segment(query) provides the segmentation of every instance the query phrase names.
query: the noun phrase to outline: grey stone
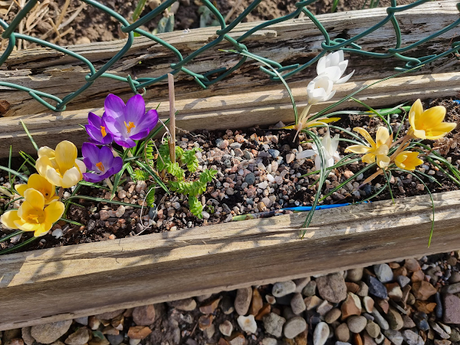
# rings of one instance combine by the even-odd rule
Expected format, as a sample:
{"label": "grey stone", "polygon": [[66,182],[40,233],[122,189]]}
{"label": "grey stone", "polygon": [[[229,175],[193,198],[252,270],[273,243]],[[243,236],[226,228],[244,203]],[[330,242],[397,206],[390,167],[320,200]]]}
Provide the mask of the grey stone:
{"label": "grey stone", "polygon": [[314,295],[315,295],[316,291],[316,287],[317,287],[316,281],[310,281],[304,288],[302,291],[302,294],[306,297],[310,297]]}
{"label": "grey stone", "polygon": [[148,305],[142,306],[141,307],[137,307],[133,309],[132,317],[134,322],[139,326],[147,326],[155,322],[156,317],[155,306],[152,304]]}
{"label": "grey stone", "polygon": [[107,339],[110,343],[112,345],[121,345],[119,344],[123,343],[124,338],[123,334],[120,334],[116,335],[107,335]]}
{"label": "grey stone", "polygon": [[358,284],[360,289],[359,290],[356,294],[361,297],[363,297],[368,296],[369,292],[369,290],[368,286],[365,282],[361,281],[356,284]]}
{"label": "grey stone", "polygon": [[363,316],[351,315],[353,316],[348,317],[347,320],[347,325],[350,331],[357,334],[358,333],[362,332],[365,328],[367,324],[367,319]]}
{"label": "grey stone", "polygon": [[373,266],[374,271],[377,277],[380,281],[380,282],[385,283],[391,282],[393,279],[393,272],[389,266],[388,264],[378,264]]}
{"label": "grey stone", "polygon": [[31,327],[23,327],[21,331],[23,341],[24,340],[25,345],[33,345],[35,341],[35,340],[31,335]]}
{"label": "grey stone", "polygon": [[292,339],[307,329],[307,324],[304,318],[299,316],[297,316],[290,319],[285,323],[284,328],[284,336],[289,339]]}
{"label": "grey stone", "polygon": [[169,303],[171,306],[179,310],[186,311],[193,311],[196,307],[197,305],[195,299],[191,298],[187,298],[185,299],[179,300],[172,302]]}
{"label": "grey stone", "polygon": [[374,322],[369,320],[366,326],[366,330],[369,335],[370,336],[375,339],[376,338],[378,337],[381,332],[380,326]]}
{"label": "grey stone", "polygon": [[460,298],[455,295],[449,294],[445,294],[443,297],[443,307],[444,309],[443,322],[449,324],[460,324]]}
{"label": "grey stone", "polygon": [[450,335],[440,326],[436,323],[434,322],[430,322],[430,324],[433,330],[443,339],[449,339],[450,337]]}
{"label": "grey stone", "polygon": [[304,288],[311,280],[310,276],[305,278],[295,279],[294,282],[296,284],[296,288],[295,292],[298,293],[302,293],[302,292]]}
{"label": "grey stone", "polygon": [[411,282],[410,278],[406,276],[400,275],[396,277],[396,280],[401,287],[403,288]]}
{"label": "grey stone", "polygon": [[76,318],[74,320],[75,322],[80,324],[83,325],[87,326],[88,324],[88,316],[84,317]]}
{"label": "grey stone", "polygon": [[374,296],[378,298],[385,299],[388,297],[386,288],[385,287],[378,279],[372,276],[367,276],[366,280],[366,284],[368,285],[369,290],[369,294]]}
{"label": "grey stone", "polygon": [[374,308],[371,314],[374,316],[375,320],[375,322],[379,325],[381,329],[386,330],[387,330],[390,328],[389,324],[385,319],[378,311],[376,308]]}
{"label": "grey stone", "polygon": [[339,303],[347,298],[347,288],[342,274],[338,273],[336,273],[323,276],[316,279],[316,282],[319,294],[322,298],[332,303]]}
{"label": "grey stone", "polygon": [[295,293],[292,298],[291,301],[291,306],[292,312],[297,315],[298,315],[307,309],[304,301],[304,299],[301,293]]}
{"label": "grey stone", "polygon": [[450,340],[454,342],[459,342],[460,340],[460,331],[458,329],[454,328],[452,328],[452,331],[450,335]]}
{"label": "grey stone", "polygon": [[328,338],[330,333],[329,327],[326,322],[321,322],[317,324],[313,333],[313,345],[324,345],[326,342]]}
{"label": "grey stone", "polygon": [[242,288],[237,290],[237,294],[234,302],[234,306],[235,310],[238,314],[239,315],[246,315],[249,309],[252,298],[252,289],[253,288],[250,287],[246,288]]}
{"label": "grey stone", "polygon": [[324,316],[331,310],[332,310],[334,306],[329,302],[326,300],[325,299],[316,309],[316,311],[319,315]]}
{"label": "grey stone", "polygon": [[386,316],[387,316],[387,320],[391,329],[395,330],[399,330],[403,328],[404,324],[404,322],[400,313],[395,309],[391,307],[390,307]]}
{"label": "grey stone", "polygon": [[296,284],[292,281],[287,281],[283,282],[279,282],[274,284],[272,290],[272,295],[277,298],[285,296],[294,292],[295,292],[296,288]]}
{"label": "grey stone", "polygon": [[57,340],[68,331],[72,323],[72,320],[65,320],[67,321],[62,321],[40,325],[32,326],[31,331],[31,336],[38,342],[44,344],[50,344]]}
{"label": "grey stone", "polygon": [[423,338],[413,331],[411,330],[405,330],[403,333],[403,337],[407,344],[410,345],[424,345],[424,341]]}
{"label": "grey stone", "polygon": [[263,322],[265,330],[267,333],[272,335],[276,337],[280,337],[282,335],[283,325],[285,324],[286,320],[282,317],[274,313],[269,313],[269,314],[263,317]]}
{"label": "grey stone", "polygon": [[455,294],[459,292],[460,292],[460,283],[456,283],[448,285],[442,289],[444,293]]}
{"label": "grey stone", "polygon": [[386,329],[388,330],[384,330],[383,333],[394,345],[400,345],[403,343],[404,339],[404,338],[401,332],[394,330]]}

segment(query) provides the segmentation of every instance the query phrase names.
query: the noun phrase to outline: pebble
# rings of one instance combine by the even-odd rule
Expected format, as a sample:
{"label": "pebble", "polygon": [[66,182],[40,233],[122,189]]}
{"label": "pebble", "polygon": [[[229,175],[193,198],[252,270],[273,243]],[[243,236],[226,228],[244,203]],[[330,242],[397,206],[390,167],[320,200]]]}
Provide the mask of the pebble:
{"label": "pebble", "polygon": [[340,341],[345,342],[349,341],[350,337],[350,331],[346,323],[340,323],[335,329],[335,333],[334,331],[336,338]]}
{"label": "pebble", "polygon": [[313,333],[313,345],[324,345],[326,342],[329,336],[330,332],[328,324],[324,322],[321,322],[317,324]]}
{"label": "pebble", "polygon": [[383,330],[387,330],[390,328],[389,324],[378,311],[376,308],[374,308],[371,314],[374,316],[375,320],[375,321]]}
{"label": "pebble", "polygon": [[131,339],[140,340],[144,339],[149,335],[153,332],[152,331],[149,327],[143,326],[132,326],[134,327],[130,327],[128,331],[128,337]]}
{"label": "pebble", "polygon": [[232,323],[228,320],[225,320],[224,322],[219,325],[219,330],[222,334],[226,336],[230,336],[231,335],[233,331],[233,327]]}
{"label": "pebble", "polygon": [[400,345],[403,343],[404,339],[404,338],[401,332],[394,330],[387,329],[389,330],[384,330],[384,335],[395,345]]}
{"label": "pebble", "polygon": [[324,320],[326,323],[331,324],[339,319],[341,315],[341,310],[338,308],[333,308],[325,315]]}
{"label": "pebble", "polygon": [[366,326],[365,328],[368,334],[373,338],[377,338],[381,331],[380,326],[374,322],[372,321],[368,321]]}
{"label": "pebble", "polygon": [[295,316],[287,321],[284,326],[284,336],[289,339],[292,339],[307,329],[307,324],[304,318],[299,316]]}
{"label": "pebble", "polygon": [[253,291],[252,295],[252,299],[250,308],[249,313],[255,316],[256,316],[263,307],[263,300],[257,288],[254,288]]}
{"label": "pebble", "polygon": [[307,284],[302,291],[302,293],[305,297],[309,297],[315,295],[316,291],[316,281],[311,281],[307,283]]}
{"label": "pebble", "polygon": [[409,278],[406,276],[400,275],[396,277],[396,279],[397,283],[403,288],[410,283],[410,278]]}
{"label": "pebble", "polygon": [[385,287],[378,279],[372,276],[368,276],[366,280],[366,284],[368,285],[369,291],[368,289],[369,294],[374,296],[378,298],[385,299],[388,297],[386,288]]}
{"label": "pebble", "polygon": [[237,293],[234,304],[235,311],[240,315],[246,315],[249,309],[251,303],[252,295],[252,289],[253,288],[250,287],[246,288],[242,288],[237,290]]}
{"label": "pebble", "polygon": [[244,181],[249,185],[254,185],[256,178],[254,173],[248,173],[245,177]]}
{"label": "pebble", "polygon": [[390,328],[394,330],[399,330],[403,328],[404,324],[403,318],[402,317],[400,313],[396,310],[390,307],[387,314],[387,320]]}
{"label": "pebble", "polygon": [[262,345],[278,345],[278,343],[277,339],[268,337],[264,337],[266,338],[262,339]]}
{"label": "pebble", "polygon": [[364,310],[369,313],[373,313],[372,312],[374,308],[374,300],[368,296],[364,296],[362,299],[362,305],[364,306]]}
{"label": "pebble", "polygon": [[339,303],[347,298],[347,288],[342,274],[339,273],[335,273],[324,276],[319,277],[316,279],[316,283],[319,295],[324,299],[332,303]]}
{"label": "pebble", "polygon": [[424,301],[431,297],[433,295],[437,292],[437,289],[432,286],[429,282],[422,280],[424,281],[418,281],[413,283],[412,286],[412,290],[415,298]]}
{"label": "pebble", "polygon": [[272,295],[277,298],[285,296],[294,292],[295,292],[296,288],[296,284],[292,281],[287,281],[283,282],[279,282],[274,284],[272,290]]}
{"label": "pebble", "polygon": [[[134,308],[132,316],[133,317],[133,321],[135,322],[137,326],[146,326],[151,324],[154,323],[156,317],[155,308],[153,304],[145,306],[143,306]],[[195,306],[196,308],[196,303]]]}
{"label": "pebble", "polygon": [[360,316],[354,315],[347,318],[347,325],[350,331],[354,333],[359,333],[363,331],[366,327],[367,323],[367,319],[363,316]]}
{"label": "pebble", "polygon": [[354,315],[360,315],[362,310],[361,302],[358,296],[352,293],[348,293],[348,295],[345,301],[341,304],[342,320],[346,320],[349,316]]}
{"label": "pebble", "polygon": [[302,293],[302,292],[304,288],[311,280],[310,276],[305,278],[295,279],[294,282],[296,284],[296,288],[295,292],[298,293]]}
{"label": "pebble", "polygon": [[280,337],[282,334],[283,327],[286,321],[286,319],[272,312],[267,315],[263,317],[263,321],[264,327],[266,332],[276,337]]}
{"label": "pebble", "polygon": [[416,259],[415,259],[409,258],[411,259],[406,259],[404,265],[409,272],[413,272],[421,270],[421,269],[420,265]]}
{"label": "pebble", "polygon": [[387,264],[378,264],[373,266],[374,272],[379,280],[383,283],[387,283],[392,281],[393,279],[393,272],[389,265]]}
{"label": "pebble", "polygon": [[38,342],[44,344],[51,344],[57,340],[68,331],[72,323],[72,320],[65,320],[67,321],[62,321],[40,325],[32,326],[31,331],[31,336]]}
{"label": "pebble", "polygon": [[91,331],[87,328],[86,327],[82,327],[78,329],[73,333],[68,336],[64,342],[68,345],[83,345],[87,343],[92,335]]}
{"label": "pebble", "polygon": [[256,333],[257,329],[257,324],[255,320],[253,315],[246,316],[240,315],[237,320],[239,327],[240,325],[241,330],[249,334]]}
{"label": "pebble", "polygon": [[302,294],[298,293],[295,293],[292,298],[291,301],[291,307],[292,311],[295,315],[299,315],[301,313],[306,310],[306,306]]}
{"label": "pebble", "polygon": [[443,303],[444,309],[443,322],[449,324],[460,324],[460,298],[455,295],[449,294],[444,294],[443,297]]}
{"label": "pebble", "polygon": [[405,342],[409,345],[424,345],[425,343],[422,337],[418,335],[418,334],[411,330],[405,330],[402,334]]}
{"label": "pebble", "polygon": [[197,305],[195,299],[191,298],[188,298],[184,299],[171,302],[170,303],[171,306],[179,310],[186,311],[193,311],[196,307]]}
{"label": "pebble", "polygon": [[328,312],[335,306],[329,302],[325,300],[316,308],[316,312],[321,316],[324,317],[327,313]]}

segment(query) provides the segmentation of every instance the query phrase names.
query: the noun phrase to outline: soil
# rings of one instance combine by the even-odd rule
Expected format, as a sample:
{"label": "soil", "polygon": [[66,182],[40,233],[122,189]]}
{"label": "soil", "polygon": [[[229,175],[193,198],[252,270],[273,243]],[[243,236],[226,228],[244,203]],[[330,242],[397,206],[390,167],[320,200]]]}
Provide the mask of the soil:
{"label": "soil", "polygon": [[[59,21],[59,17],[66,1],[62,0],[51,0],[43,2],[31,11],[23,28],[23,32],[64,46],[83,43],[110,41],[117,39],[125,38],[125,34],[120,30],[119,21],[99,9],[76,0],[71,0],[69,6],[65,12],[58,35],[53,28]],[[242,21],[244,22],[261,21],[274,19],[292,13],[296,8],[296,0],[277,1],[271,0],[262,0],[258,6]],[[174,30],[194,29],[200,27],[200,16],[199,9],[202,4],[200,0],[180,0],[175,16]],[[224,17],[235,7],[234,11],[227,21],[227,23],[239,16],[254,0],[244,0],[240,2],[236,0],[218,0],[213,3]],[[130,19],[138,3],[137,1],[114,0],[107,0],[100,3],[115,11],[125,18]],[[372,1],[364,0],[340,0],[336,11],[356,10],[369,7]],[[307,7],[315,14],[330,13],[332,6],[333,0],[320,0]],[[14,2],[11,7],[0,8],[0,15],[8,24],[12,21],[18,11],[18,7]],[[158,16],[140,28],[150,32],[156,29],[162,16]],[[161,3],[161,0],[149,0],[140,16],[144,16]],[[390,6],[390,0],[379,1],[380,6],[385,7]],[[398,5],[411,4],[414,0],[399,0]],[[35,46],[28,42],[23,42],[25,49]],[[81,11],[75,18],[71,19],[76,11]],[[7,43],[4,39],[2,44]]]}

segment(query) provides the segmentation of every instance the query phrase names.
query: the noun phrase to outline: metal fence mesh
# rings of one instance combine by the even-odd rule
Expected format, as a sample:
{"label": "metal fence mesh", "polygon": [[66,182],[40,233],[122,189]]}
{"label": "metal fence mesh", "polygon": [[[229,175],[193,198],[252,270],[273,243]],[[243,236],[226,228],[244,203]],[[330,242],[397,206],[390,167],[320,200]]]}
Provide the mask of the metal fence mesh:
{"label": "metal fence mesh", "polygon": [[[386,8],[387,16],[382,20],[356,36],[347,39],[343,38],[332,39],[317,17],[306,7],[318,0],[311,0],[301,1],[296,4],[296,10],[288,15],[268,21],[256,26],[237,38],[231,38],[230,33],[263,0],[254,0],[237,18],[227,25],[222,15],[210,0],[202,0],[203,4],[211,11],[219,23],[219,27],[216,31],[216,38],[187,56],[183,56],[179,50],[158,36],[139,28],[154,18],[159,16],[177,0],[166,0],[158,7],[131,24],[122,16],[106,6],[94,0],[81,0],[108,14],[118,21],[121,29],[128,37],[122,48],[108,61],[98,69],[85,57],[61,46],[27,35],[15,32],[19,24],[34,7],[39,0],[29,0],[9,24],[0,18],[0,25],[3,29],[2,39],[9,39],[7,47],[0,57],[0,66],[6,62],[18,40],[26,40],[71,56],[79,60],[87,66],[89,72],[85,77],[85,84],[78,89],[61,98],[45,92],[5,81],[0,81],[0,86],[24,91],[39,102],[54,111],[63,111],[68,103],[76,97],[89,89],[96,79],[104,77],[128,83],[134,93],[139,93],[149,86],[168,77],[167,73],[155,78],[146,77],[134,79],[129,75],[125,77],[108,73],[109,69],[129,51],[134,41],[135,34],[143,36],[161,45],[172,52],[177,57],[177,62],[170,64],[170,74],[176,74],[182,72],[192,76],[199,85],[204,88],[218,82],[242,66],[248,58],[254,57],[273,68],[260,68],[276,81],[280,76],[287,78],[307,68],[328,52],[340,49],[349,52],[375,58],[387,58],[394,57],[401,60],[400,70],[416,68],[450,54],[457,53],[460,48],[460,41],[451,41],[447,50],[441,53],[417,57],[410,56],[409,51],[447,32],[460,24],[460,18],[451,24],[419,41],[403,47],[401,39],[402,35],[396,14],[403,12],[430,0],[418,0],[411,4],[403,6],[397,6],[397,0],[391,0],[391,7]],[[246,39],[271,25],[295,18],[302,14],[309,18],[319,30],[324,38],[321,46],[322,50],[319,54],[305,63],[284,66],[278,62],[251,53],[244,43]],[[238,62],[233,67],[214,70],[203,73],[196,73],[187,68],[188,64],[206,51],[213,49],[222,41],[226,41],[232,45],[232,50],[242,53]],[[395,36],[395,45],[381,53],[366,51],[355,42],[374,32],[387,23],[391,23]],[[457,9],[460,13],[460,3],[456,3]]]}

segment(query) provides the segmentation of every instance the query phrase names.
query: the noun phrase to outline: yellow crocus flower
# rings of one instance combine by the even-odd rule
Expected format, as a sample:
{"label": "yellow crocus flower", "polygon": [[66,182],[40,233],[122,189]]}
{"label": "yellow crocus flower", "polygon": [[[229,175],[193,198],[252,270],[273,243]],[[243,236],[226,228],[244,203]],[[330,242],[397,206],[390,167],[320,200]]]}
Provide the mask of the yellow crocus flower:
{"label": "yellow crocus flower", "polygon": [[369,144],[371,146],[359,145],[353,145],[346,148],[345,152],[351,152],[359,154],[366,154],[362,157],[362,161],[369,164],[373,163],[377,160],[377,165],[381,168],[386,168],[390,163],[390,157],[388,157],[389,150],[391,146],[392,142],[392,135],[390,135],[388,129],[384,127],[379,127],[376,134],[376,141],[373,140],[370,135],[365,129],[357,126],[354,130],[363,136]]}
{"label": "yellow crocus flower", "polygon": [[412,106],[409,113],[409,120],[411,128],[407,134],[415,138],[423,139],[436,140],[443,137],[456,127],[456,123],[449,123],[443,122],[446,114],[446,110],[444,106],[436,106],[424,111],[420,99],[417,99]]}
{"label": "yellow crocus flower", "polygon": [[59,201],[52,202],[45,208],[45,197],[38,191],[32,188],[28,188],[24,193],[25,200],[18,210],[12,210],[7,212],[2,215],[1,220],[2,224],[8,228],[15,229],[19,229],[25,231],[34,231],[34,236],[37,237],[46,234],[52,227],[55,222],[61,218],[65,208],[63,203]]}
{"label": "yellow crocus flower", "polygon": [[69,141],[62,141],[56,146],[56,150],[53,150],[46,146],[39,149],[38,154],[39,158],[36,162],[36,168],[39,174],[47,179],[50,183],[64,188],[68,188],[74,186],[83,178],[82,174],[86,172],[86,167],[84,163],[77,159],[77,149],[75,145]]}
{"label": "yellow crocus flower", "polygon": [[29,178],[27,184],[21,184],[15,186],[16,191],[23,197],[26,190],[32,188],[40,192],[44,196],[45,200],[45,204],[50,204],[50,203],[59,199],[59,197],[55,195],[55,186],[49,182],[46,178],[37,174],[32,174]]}
{"label": "yellow crocus flower", "polygon": [[397,167],[401,168],[402,169],[411,171],[415,170],[415,167],[423,163],[423,160],[422,160],[418,158],[419,152],[417,152],[403,151],[397,155],[394,161]]}

